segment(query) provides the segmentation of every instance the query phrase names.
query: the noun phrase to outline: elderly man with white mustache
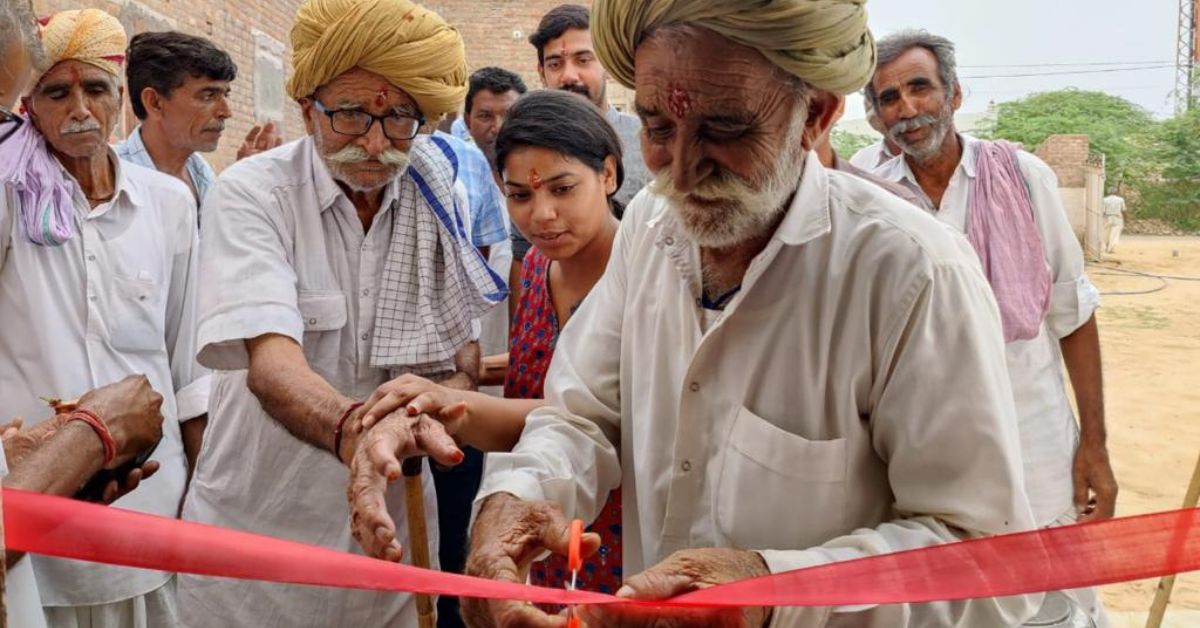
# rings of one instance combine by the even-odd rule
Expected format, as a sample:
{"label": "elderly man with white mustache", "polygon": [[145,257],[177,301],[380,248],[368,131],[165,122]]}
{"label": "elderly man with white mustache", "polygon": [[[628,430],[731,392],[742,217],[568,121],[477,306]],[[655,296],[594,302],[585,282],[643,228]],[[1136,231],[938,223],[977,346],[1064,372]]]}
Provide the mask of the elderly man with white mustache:
{"label": "elderly man with white mustache", "polygon": [[[874,69],[875,51],[862,0],[595,0],[592,32],[599,58],[617,80],[636,91],[636,108],[643,122],[643,155],[658,180],[629,204],[605,274],[561,333],[545,385],[547,406],[531,413],[512,453],[491,454],[478,497],[467,573],[519,583],[544,550],[566,554],[570,518],[594,519],[612,488],[622,487],[624,584],[618,596],[653,601],[711,585],[805,567],[1034,527],[1021,476],[1020,453],[996,303],[965,239],[873,184],[823,167],[811,150],[830,125],[844,94],[862,87]],[[588,626],[1013,626],[1033,612],[1038,595],[1012,598],[872,606],[679,611],[639,605],[581,609]],[[565,626],[566,619],[514,601],[464,600],[464,615],[472,626]],[[586,536],[585,549],[596,550],[598,538]]]}
{"label": "elderly man with white mustache", "polygon": [[[3,145],[0,160],[0,316],[0,383],[7,413],[39,420],[37,430],[53,419],[40,396],[75,398],[99,386],[142,373],[162,399],[162,438],[153,455],[162,467],[137,490],[115,502],[120,507],[172,518],[177,515],[188,474],[179,424],[206,413],[209,379],[195,362],[194,337],[195,286],[198,252],[195,202],[184,184],[167,175],[120,160],[106,142],[120,115],[123,94],[119,78],[126,40],[121,23],[104,11],[90,9],[57,13],[43,26],[42,37],[49,63],[35,77],[23,103],[30,116]],[[172,574],[33,555],[32,564],[47,624],[52,628],[144,626],[179,626]],[[108,432],[118,444],[128,437],[113,421],[115,413],[92,424],[103,442]],[[20,626],[38,626],[42,617],[16,619]]]}
{"label": "elderly man with white mustache", "polygon": [[[505,296],[505,287],[471,243],[466,202],[455,194],[454,153],[443,140],[420,133],[422,126],[457,108],[466,93],[468,76],[461,36],[437,15],[407,0],[310,0],[299,8],[292,30],[293,72],[287,87],[300,106],[309,136],[239,162],[220,176],[205,202],[198,338],[200,362],[217,370],[205,441],[183,518],[242,529],[347,551],[358,548],[354,535],[376,534],[351,526],[346,496],[356,450],[370,446],[377,434],[402,432],[413,449],[451,466],[465,456],[439,422],[389,414],[389,388],[402,373],[415,373],[466,389],[474,386],[478,368],[478,317]],[[179,589],[181,605],[193,627],[258,626],[415,626],[418,620],[413,596],[379,592],[314,588],[183,576]],[[398,522],[398,537],[407,543],[404,487],[397,484],[376,503]],[[428,468],[422,472],[431,556],[438,556],[437,508]],[[379,420],[369,431],[360,427],[371,414]]]}
{"label": "elderly man with white mustache", "polygon": [[[956,73],[955,46],[950,40],[924,31],[902,31],[880,41],[878,66],[865,91],[903,156],[881,165],[875,173],[917,194],[914,202],[943,223],[965,233],[979,257],[1000,307],[1005,339],[1005,354],[1017,408],[1026,487],[1037,525],[1041,527],[1113,517],[1118,487],[1107,454],[1099,337],[1095,315],[1100,296],[1086,275],[1082,251],[1069,223],[1053,170],[1037,157],[1010,143],[984,141],[956,132],[953,116],[963,99]],[[1093,589],[1068,592],[1101,627],[1107,622]],[[1063,375],[1065,365],[1080,417],[1077,425]]]}

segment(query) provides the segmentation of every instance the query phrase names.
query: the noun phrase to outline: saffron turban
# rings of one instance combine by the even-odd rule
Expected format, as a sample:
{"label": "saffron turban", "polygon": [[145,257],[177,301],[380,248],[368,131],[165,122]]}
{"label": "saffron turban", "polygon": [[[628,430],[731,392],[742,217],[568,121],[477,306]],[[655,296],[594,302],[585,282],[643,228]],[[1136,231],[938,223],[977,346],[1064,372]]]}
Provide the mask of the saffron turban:
{"label": "saffron turban", "polygon": [[636,48],[647,33],[659,26],[684,23],[712,30],[740,44],[754,48],[783,70],[820,89],[839,94],[847,94],[863,87],[873,74],[876,62],[875,43],[867,25],[866,0],[594,0],[591,33],[600,62],[617,81],[629,88],[634,88],[634,57]]}
{"label": "saffron turban", "polygon": [[408,0],[308,0],[299,8],[291,33],[293,72],[288,84],[289,94],[294,98],[309,97],[321,86],[350,69],[357,67],[380,75],[412,97],[426,119],[435,119],[458,108],[465,96],[468,78],[463,42],[459,33],[436,14]]}
{"label": "saffron turban", "polygon": [[[47,69],[63,61],[74,60],[90,64],[118,77],[121,75],[121,67],[124,62],[127,39],[124,29],[117,19],[104,11],[96,9],[85,9],[60,12],[42,20],[42,41],[48,61]],[[35,77],[40,80],[42,73]]]}

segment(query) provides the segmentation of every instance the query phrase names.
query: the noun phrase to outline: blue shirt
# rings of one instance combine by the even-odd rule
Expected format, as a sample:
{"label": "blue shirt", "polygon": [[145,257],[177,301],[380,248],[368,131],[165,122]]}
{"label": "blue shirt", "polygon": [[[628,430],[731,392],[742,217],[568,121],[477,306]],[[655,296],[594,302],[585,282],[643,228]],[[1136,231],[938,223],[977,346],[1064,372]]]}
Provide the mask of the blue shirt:
{"label": "blue shirt", "polygon": [[472,140],[465,123],[465,117],[461,116],[455,119],[451,126],[451,134],[465,142],[471,142]]}
{"label": "blue shirt", "polygon": [[434,135],[448,141],[458,160],[458,180],[462,182],[467,191],[472,227],[472,243],[477,247],[486,247],[503,241],[509,238],[506,217],[506,204],[503,196],[493,178],[491,168],[487,159],[479,149],[450,134],[435,130]]}
{"label": "blue shirt", "polygon": [[[157,169],[142,140],[139,126],[124,140],[113,147],[119,158],[150,169]],[[202,202],[207,192],[211,187],[215,179],[215,174],[212,168],[200,154],[193,152],[188,158],[185,166],[194,186],[198,200]]]}

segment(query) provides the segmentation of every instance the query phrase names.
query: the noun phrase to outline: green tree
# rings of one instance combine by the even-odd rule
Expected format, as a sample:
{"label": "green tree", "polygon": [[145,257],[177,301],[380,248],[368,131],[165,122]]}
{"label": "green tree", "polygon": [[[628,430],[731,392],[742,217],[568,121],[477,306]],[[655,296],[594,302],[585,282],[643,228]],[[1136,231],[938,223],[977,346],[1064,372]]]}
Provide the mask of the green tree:
{"label": "green tree", "polygon": [[1109,190],[1116,189],[1127,181],[1142,179],[1154,168],[1151,155],[1157,124],[1149,112],[1124,99],[1100,92],[1067,89],[1035,94],[1024,99],[998,104],[995,137],[1021,143],[1029,150],[1034,150],[1051,134],[1085,134],[1089,136],[1092,151],[1106,154],[1107,184]]}
{"label": "green tree", "polygon": [[832,133],[830,139],[832,146],[837,154],[843,159],[849,160],[857,151],[880,140],[879,138],[868,135],[859,134],[839,129],[835,129]]}
{"label": "green tree", "polygon": [[1134,182],[1132,186],[1140,198],[1135,216],[1163,220],[1182,230],[1192,232],[1200,231],[1200,108],[1192,110],[1164,121],[1156,131],[1151,149],[1151,154],[1155,167],[1143,177]]}

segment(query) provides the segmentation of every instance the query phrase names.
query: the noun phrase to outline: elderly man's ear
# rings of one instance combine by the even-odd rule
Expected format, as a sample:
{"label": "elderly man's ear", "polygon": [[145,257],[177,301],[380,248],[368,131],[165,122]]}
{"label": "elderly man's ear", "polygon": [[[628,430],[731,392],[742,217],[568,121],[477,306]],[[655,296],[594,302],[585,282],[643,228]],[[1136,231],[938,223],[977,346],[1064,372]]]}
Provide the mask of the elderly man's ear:
{"label": "elderly man's ear", "polygon": [[812,150],[835,122],[845,97],[822,90],[815,90],[811,93],[802,144],[805,151]]}

